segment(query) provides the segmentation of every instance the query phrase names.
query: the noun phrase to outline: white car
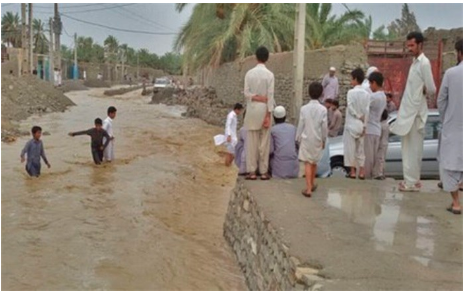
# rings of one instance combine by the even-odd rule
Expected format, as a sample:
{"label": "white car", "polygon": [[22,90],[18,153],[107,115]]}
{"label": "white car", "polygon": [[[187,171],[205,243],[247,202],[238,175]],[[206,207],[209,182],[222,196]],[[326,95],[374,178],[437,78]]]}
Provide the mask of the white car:
{"label": "white car", "polygon": [[[421,178],[439,178],[439,170],[437,158],[438,148],[438,141],[441,125],[438,110],[434,109],[430,109],[428,112],[428,118],[425,127],[424,145],[423,154],[421,174]],[[385,162],[385,176],[390,177],[399,178],[403,178],[401,146],[401,137],[390,132],[387,154]],[[345,175],[348,173],[348,169],[344,165],[343,156],[344,152],[343,147],[343,136],[334,137],[329,139],[330,145],[330,162],[333,175]],[[396,120],[397,114],[396,112],[389,114],[388,123],[391,124]]]}
{"label": "white car", "polygon": [[171,81],[167,78],[157,78],[156,80],[155,78],[154,88],[162,88],[171,87]]}

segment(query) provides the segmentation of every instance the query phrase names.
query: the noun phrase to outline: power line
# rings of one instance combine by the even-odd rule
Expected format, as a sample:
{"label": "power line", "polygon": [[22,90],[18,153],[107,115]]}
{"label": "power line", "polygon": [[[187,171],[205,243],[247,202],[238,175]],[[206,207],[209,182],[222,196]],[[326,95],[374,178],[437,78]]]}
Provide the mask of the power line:
{"label": "power line", "polygon": [[[100,3],[98,3],[96,4],[77,5],[72,5],[60,6],[60,9],[77,8],[87,7],[92,6],[98,6],[102,4]],[[38,5],[34,5],[34,6],[43,8],[48,7],[54,7],[52,6]]]}
{"label": "power line", "polygon": [[66,14],[61,13],[61,15],[67,18],[80,22],[108,29],[112,30],[117,31],[132,33],[144,34],[153,35],[174,35],[177,33],[161,32],[156,32],[142,31],[125,29],[117,28],[91,22],[83,20],[78,19],[70,16]]}
{"label": "power line", "polygon": [[131,14],[135,15],[135,16],[140,18],[148,22],[149,23],[154,24],[161,27],[169,30],[173,30],[173,29],[163,25],[153,20],[148,19],[143,16],[136,13],[126,8],[122,7],[121,8],[121,9],[126,11]]}
{"label": "power line", "polygon": [[[64,12],[74,14],[78,13],[91,12],[104,10],[108,10],[116,8],[134,5],[138,4],[136,3],[132,3],[128,4],[125,4],[109,6],[106,6],[98,8],[81,10],[76,10],[66,11]],[[54,8],[52,7],[47,8],[43,7],[37,7],[39,10],[42,9],[49,11],[50,9],[48,8]],[[60,11],[61,10],[65,7],[60,7]],[[98,4],[93,4],[96,5]],[[100,5],[99,3],[98,5]]]}
{"label": "power line", "polygon": [[123,16],[123,17],[131,19],[136,21],[146,26],[147,25],[151,26],[154,25],[153,23],[146,21],[143,19],[139,17],[135,17],[129,14],[122,12],[121,12],[118,10],[112,10],[112,12],[114,12],[118,14]]}

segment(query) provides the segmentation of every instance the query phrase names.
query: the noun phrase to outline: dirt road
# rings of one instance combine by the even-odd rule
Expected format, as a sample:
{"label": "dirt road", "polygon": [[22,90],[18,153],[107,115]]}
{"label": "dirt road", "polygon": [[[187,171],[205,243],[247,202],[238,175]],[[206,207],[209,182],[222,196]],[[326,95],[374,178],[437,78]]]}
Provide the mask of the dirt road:
{"label": "dirt road", "polygon": [[[139,90],[116,98],[102,97],[103,89],[73,92],[67,95],[78,105],[65,112],[32,117],[22,123],[21,128],[27,130],[35,123],[51,134],[43,137],[46,152],[52,166],[51,170],[42,165],[42,176],[38,179],[29,179],[19,161],[19,153],[28,138],[24,137],[11,144],[2,143],[2,290],[246,290],[242,274],[222,236],[222,228],[230,191],[235,181],[236,169],[226,169],[212,143],[212,136],[221,132],[220,128],[210,126],[200,120],[181,118],[182,108],[147,104],[149,98],[142,98]],[[96,116],[104,119],[108,105],[117,106],[118,113],[114,123],[116,160],[112,165],[94,166],[91,157],[88,136],[71,138],[66,135],[69,131],[83,130],[91,127]]]}

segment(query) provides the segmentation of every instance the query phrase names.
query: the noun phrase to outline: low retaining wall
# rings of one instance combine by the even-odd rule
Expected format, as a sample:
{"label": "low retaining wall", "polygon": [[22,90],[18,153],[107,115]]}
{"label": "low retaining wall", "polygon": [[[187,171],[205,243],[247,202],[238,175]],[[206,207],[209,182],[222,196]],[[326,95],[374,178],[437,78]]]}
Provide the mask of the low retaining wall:
{"label": "low retaining wall", "polygon": [[311,267],[307,264],[299,261],[296,257],[292,257],[287,246],[282,242],[277,232],[266,218],[263,212],[255,201],[252,194],[244,185],[243,180],[238,179],[235,188],[231,193],[228,210],[224,226],[224,236],[231,247],[245,276],[246,282],[250,290],[322,290],[324,279],[320,274],[320,267]]}
{"label": "low retaining wall", "polygon": [[112,89],[104,91],[104,95],[109,96],[120,95],[137,90],[141,89],[144,87],[141,85],[138,86],[128,87],[116,89]]}

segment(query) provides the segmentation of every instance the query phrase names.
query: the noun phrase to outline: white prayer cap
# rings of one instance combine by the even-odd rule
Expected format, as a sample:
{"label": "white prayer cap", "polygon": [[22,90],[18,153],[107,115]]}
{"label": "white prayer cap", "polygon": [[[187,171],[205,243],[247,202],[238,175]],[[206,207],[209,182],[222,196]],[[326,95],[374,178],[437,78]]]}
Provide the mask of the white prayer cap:
{"label": "white prayer cap", "polygon": [[335,72],[336,70],[336,68],[334,67],[330,67],[329,71],[331,71]]}
{"label": "white prayer cap", "polygon": [[274,117],[277,119],[281,119],[285,117],[286,115],[286,111],[284,107],[282,106],[277,106],[274,110]]}
{"label": "white prayer cap", "polygon": [[379,71],[377,67],[373,66],[369,67],[366,74],[366,78],[369,78],[370,74],[374,73],[372,72],[377,72]]}

